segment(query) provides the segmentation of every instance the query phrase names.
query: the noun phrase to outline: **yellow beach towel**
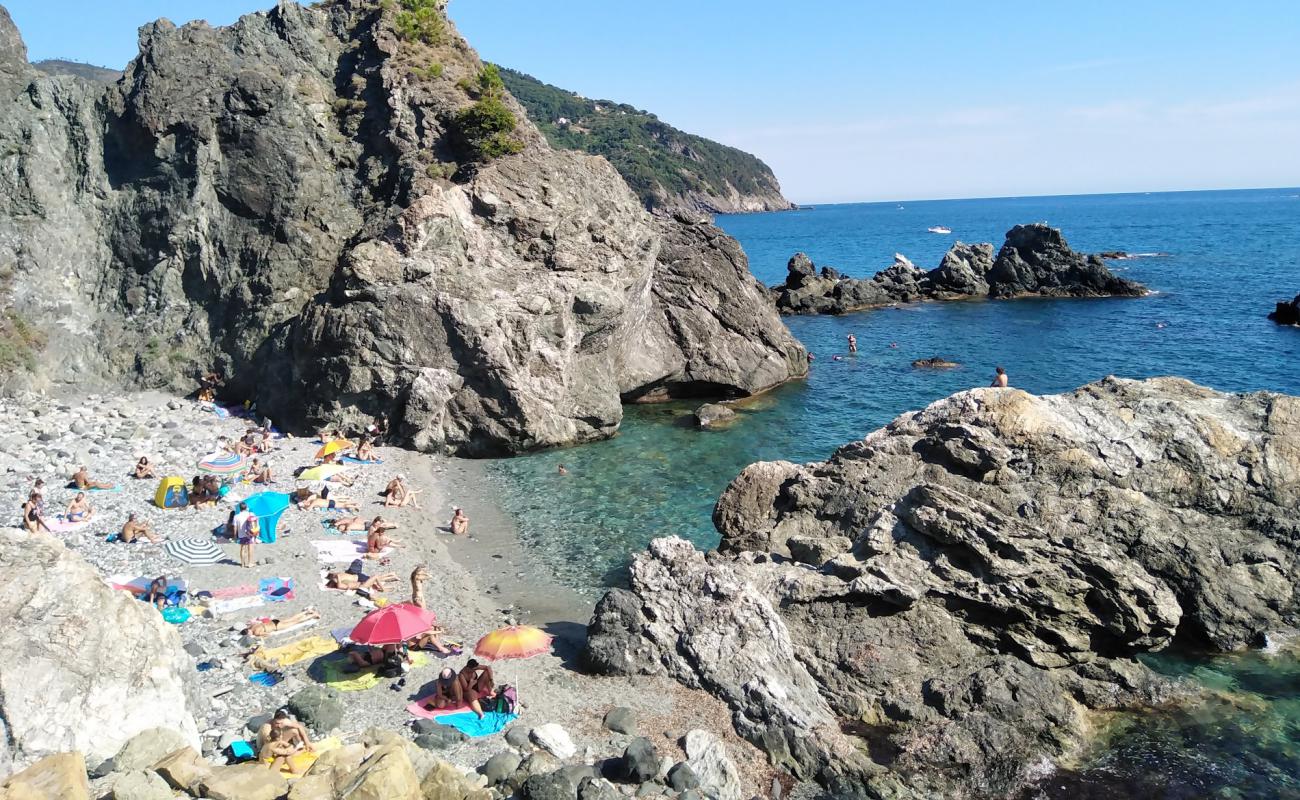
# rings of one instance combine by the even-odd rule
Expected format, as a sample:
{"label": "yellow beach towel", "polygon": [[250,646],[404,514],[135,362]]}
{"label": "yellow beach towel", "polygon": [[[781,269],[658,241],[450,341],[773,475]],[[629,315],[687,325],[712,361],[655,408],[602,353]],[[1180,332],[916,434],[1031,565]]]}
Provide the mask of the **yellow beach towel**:
{"label": "yellow beach towel", "polygon": [[[315,742],[313,751],[300,751],[289,758],[289,766],[281,767],[280,772],[284,777],[300,777],[316,762],[320,755],[341,746],[341,739],[337,737],[330,737],[323,740]],[[269,764],[275,759],[267,758],[263,761]]]}
{"label": "yellow beach towel", "polygon": [[282,667],[288,666],[312,658],[333,652],[339,647],[333,639],[321,636],[313,636],[273,648],[261,648],[254,654],[254,658],[260,658],[264,661],[272,661]]}
{"label": "yellow beach towel", "polygon": [[[328,660],[320,662],[320,679],[323,684],[339,691],[349,692],[369,690],[385,680],[377,674],[376,670],[370,669],[357,673],[349,673],[344,671],[347,660]],[[412,668],[426,666],[430,661],[426,654],[417,652],[412,654]]]}

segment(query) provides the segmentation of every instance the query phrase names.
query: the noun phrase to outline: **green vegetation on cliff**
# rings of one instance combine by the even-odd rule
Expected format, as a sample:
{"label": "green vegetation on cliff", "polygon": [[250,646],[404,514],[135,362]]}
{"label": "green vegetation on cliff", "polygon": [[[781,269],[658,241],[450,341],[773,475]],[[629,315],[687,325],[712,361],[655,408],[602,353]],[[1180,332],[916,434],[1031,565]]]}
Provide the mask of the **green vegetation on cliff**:
{"label": "green vegetation on cliff", "polygon": [[580,150],[607,158],[649,208],[688,207],[716,211],[784,209],[790,207],[769,167],[756,157],[735,148],[683,132],[659,120],[654,114],[627,105],[601,100],[591,100],[540,81],[529,75],[502,67],[499,72],[508,90],[526,109],[530,118],[555,147]]}

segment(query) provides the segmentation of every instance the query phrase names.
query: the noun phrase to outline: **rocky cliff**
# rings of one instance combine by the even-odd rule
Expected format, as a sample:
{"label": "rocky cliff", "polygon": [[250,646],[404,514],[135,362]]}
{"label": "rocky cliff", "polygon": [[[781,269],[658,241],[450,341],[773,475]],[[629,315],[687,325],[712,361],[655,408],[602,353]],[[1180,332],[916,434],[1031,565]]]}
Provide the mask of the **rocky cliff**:
{"label": "rocky cliff", "polygon": [[0,23],[0,275],[9,275],[7,306],[49,341],[31,383],[113,381],[189,390],[200,370],[224,372],[232,399],[247,399],[291,429],[388,413],[399,436],[419,447],[482,454],[576,442],[610,435],[619,427],[622,400],[701,395],[738,396],[760,392],[806,371],[802,349],[781,324],[734,242],[702,220],[650,216],[606,160],[553,149],[431,0],[383,4],[337,0],[308,8],[287,1],[226,28],[157,22],[140,29],[140,52],[119,83],[106,87],[32,70],[7,13]]}
{"label": "rocky cliff", "polygon": [[774,289],[778,309],[785,314],[842,313],[904,302],[982,298],[1005,299],[1030,296],[1051,297],[1139,297],[1147,292],[1142,285],[1114,276],[1099,256],[1082,254],[1071,249],[1059,230],[1036,222],[1011,228],[995,258],[993,245],[956,243],[944,256],[939,266],[929,271],[921,270],[897,253],[894,264],[869,279],[852,279],[827,266],[818,272],[810,258],[799,252],[789,262],[786,283]]}
{"label": "rocky cliff", "polygon": [[714,517],[723,539],[719,553],[702,554],[680,539],[657,540],[632,566],[630,591],[613,590],[599,604],[590,631],[589,656],[595,667],[611,672],[668,674],[728,701],[737,730],[798,776],[815,776],[842,797],[1003,797],[1051,761],[1077,751],[1094,727],[1088,712],[1158,702],[1187,691],[1155,678],[1134,656],[1176,645],[1227,651],[1261,644],[1266,634],[1294,627],[1300,604],[1292,577],[1300,564],[1300,444],[1300,398],[1273,394],[1225,395],[1176,379],[1132,381],[1109,378],[1069,394],[1039,398],[1011,388],[967,391],[905,415],[819,464],[759,463],[744,470],[719,500]]}
{"label": "rocky cliff", "polygon": [[747,152],[676,129],[648,111],[606,100],[592,100],[543,82],[527,74],[503,68],[501,72],[507,87],[527,110],[531,119],[554,146],[601,155],[611,162],[650,210],[716,213],[739,213],[788,210],[796,207],[782,195],[779,183],[767,164]]}

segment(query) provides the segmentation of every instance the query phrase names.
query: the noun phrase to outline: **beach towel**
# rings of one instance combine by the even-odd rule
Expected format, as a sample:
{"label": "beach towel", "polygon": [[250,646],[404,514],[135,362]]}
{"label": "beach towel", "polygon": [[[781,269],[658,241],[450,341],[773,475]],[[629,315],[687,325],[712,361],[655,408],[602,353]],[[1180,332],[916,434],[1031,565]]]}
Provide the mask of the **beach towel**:
{"label": "beach towel", "polygon": [[[95,487],[77,491],[84,491],[94,493],[105,493],[118,492],[122,490],[122,484],[117,484],[110,488],[103,488]],[[76,489],[75,484],[70,484],[68,488],[71,489]]]}
{"label": "beach towel", "polygon": [[407,706],[408,712],[417,717],[431,720],[443,716],[468,712],[472,712],[468,705],[463,705],[441,709],[432,709],[425,707],[433,700],[434,696],[430,695],[419,699]]}
{"label": "beach towel", "polygon": [[222,615],[260,606],[265,603],[265,599],[257,594],[239,597],[222,600],[212,603],[207,607],[213,615]]}
{"label": "beach towel", "polygon": [[267,634],[270,637],[276,637],[288,633],[312,627],[316,625],[319,620],[308,619],[291,626],[280,628]]}
{"label": "beach towel", "polygon": [[[339,691],[347,692],[368,690],[387,680],[378,675],[374,667],[355,673],[349,673],[344,671],[349,662],[344,657],[320,659],[313,664],[310,672],[313,678],[325,685]],[[420,653],[412,653],[412,668],[426,666],[429,662],[428,657]]]}
{"label": "beach towel", "polygon": [[354,626],[337,628],[331,630],[331,635],[341,647],[351,643],[350,634]]}
{"label": "beach towel", "polygon": [[[339,748],[342,743],[340,737],[331,737],[326,739],[315,742],[313,751],[301,751],[288,758],[288,765],[280,768],[280,774],[287,778],[299,778],[314,764],[323,753]],[[273,759],[268,758],[263,761],[269,764]]]}
{"label": "beach towel", "polygon": [[451,714],[439,716],[436,720],[439,724],[450,726],[460,731],[470,737],[482,737],[491,735],[501,732],[511,722],[518,718],[518,714],[497,712],[486,712],[481,720],[475,713],[471,711],[466,713]]}
{"label": "beach towel", "polygon": [[[366,555],[366,542],[359,540],[312,540],[311,544],[316,550],[318,560],[328,563],[350,562]],[[393,548],[389,547],[384,549],[378,556],[389,555]]]}
{"label": "beach towel", "polygon": [[364,460],[358,459],[353,456],[342,456],[341,461],[345,463],[360,465],[367,465],[382,464],[384,460],[380,459]]}
{"label": "beach towel", "polygon": [[[135,576],[128,574],[117,574],[109,576],[105,581],[114,589],[129,591],[134,595],[138,597],[145,595],[155,576]],[[167,591],[168,596],[182,594],[188,591],[188,582],[182,578],[168,578]]]}
{"label": "beach towel", "polygon": [[269,602],[279,602],[294,599],[294,582],[292,578],[280,577],[271,577],[259,579],[258,594]]}
{"label": "beach towel", "polygon": [[271,660],[284,667],[312,658],[334,652],[338,647],[336,643],[330,639],[322,636],[313,636],[273,648],[259,648],[258,656],[265,660]]}
{"label": "beach towel", "polygon": [[53,532],[69,532],[77,530],[89,524],[91,520],[70,521],[61,516],[52,520],[46,519],[46,526]]}
{"label": "beach towel", "polygon": [[258,593],[258,587],[250,584],[241,585],[210,590],[207,593],[215,599],[220,600],[251,596]]}

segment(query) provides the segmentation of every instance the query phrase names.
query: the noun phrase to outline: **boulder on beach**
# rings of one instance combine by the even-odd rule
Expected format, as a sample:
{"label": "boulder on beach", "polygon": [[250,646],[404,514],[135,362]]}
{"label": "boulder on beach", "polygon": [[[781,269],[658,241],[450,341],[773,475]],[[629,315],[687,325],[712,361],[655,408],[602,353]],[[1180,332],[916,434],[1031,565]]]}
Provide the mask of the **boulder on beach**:
{"label": "boulder on beach", "polygon": [[1297,295],[1292,301],[1280,301],[1276,303],[1275,310],[1268,315],[1268,318],[1281,325],[1287,325],[1300,326],[1300,295]]}
{"label": "boulder on beach", "polygon": [[29,66],[22,40],[8,15],[0,12],[0,150],[11,160],[0,178],[0,261],[9,275],[0,304],[27,312],[46,353],[17,375],[37,387],[64,380],[126,383],[189,393],[200,371],[221,371],[229,400],[251,400],[283,428],[305,430],[320,423],[359,428],[380,412],[392,419],[390,437],[422,450],[485,456],[612,437],[622,420],[622,400],[751,395],[806,373],[804,351],[777,316],[738,243],[698,213],[650,214],[607,159],[551,147],[507,90],[493,89],[503,153],[485,152],[463,128],[463,113],[487,100],[473,87],[492,74],[438,6],[426,9],[439,32],[436,44],[402,31],[400,3],[280,3],[224,27],[156,21],[139,28],[139,53],[117,83],[96,83],[43,74]]}
{"label": "boulder on beach", "polygon": [[[1224,394],[1178,379],[1105,379],[1066,394],[1038,397],[1013,388],[968,390],[902,416],[819,464],[754,464],[720,498],[715,515],[723,546],[708,558],[683,539],[659,539],[633,561],[629,590],[611,590],[600,602],[589,631],[587,659],[600,672],[667,674],[690,686],[701,686],[730,704],[736,730],[799,779],[817,779],[837,797],[1007,796],[1030,779],[1035,766],[1076,753],[1095,728],[1087,712],[1177,702],[1195,690],[1153,673],[1136,656],[1181,644],[1228,652],[1259,645],[1270,632],[1289,630],[1300,611],[1293,578],[1300,568],[1300,398],[1269,393]],[[771,556],[781,552],[801,554],[798,562]]]}
{"label": "boulder on beach", "polygon": [[7,621],[0,632],[0,717],[5,733],[0,769],[20,768],[43,756],[78,750],[92,766],[116,755],[129,740],[150,729],[166,728],[197,748],[198,734],[193,711],[203,708],[189,679],[194,673],[194,660],[183,651],[179,637],[151,605],[137,601],[130,593],[111,589],[90,565],[51,536],[32,536],[14,529],[0,529],[0,573],[7,577],[0,585],[0,617]]}
{"label": "boulder on beach", "polygon": [[926,272],[898,253],[893,264],[868,279],[855,279],[835,273],[818,275],[815,265],[801,252],[790,260],[785,284],[773,289],[777,308],[783,314],[836,314],[906,302],[976,298],[1053,297],[1136,297],[1147,293],[1142,285],[1114,276],[1100,256],[1080,254],[1070,248],[1059,230],[1040,223],[1016,226],[1007,232],[1003,247],[995,254],[993,244],[954,243],[936,268]]}

